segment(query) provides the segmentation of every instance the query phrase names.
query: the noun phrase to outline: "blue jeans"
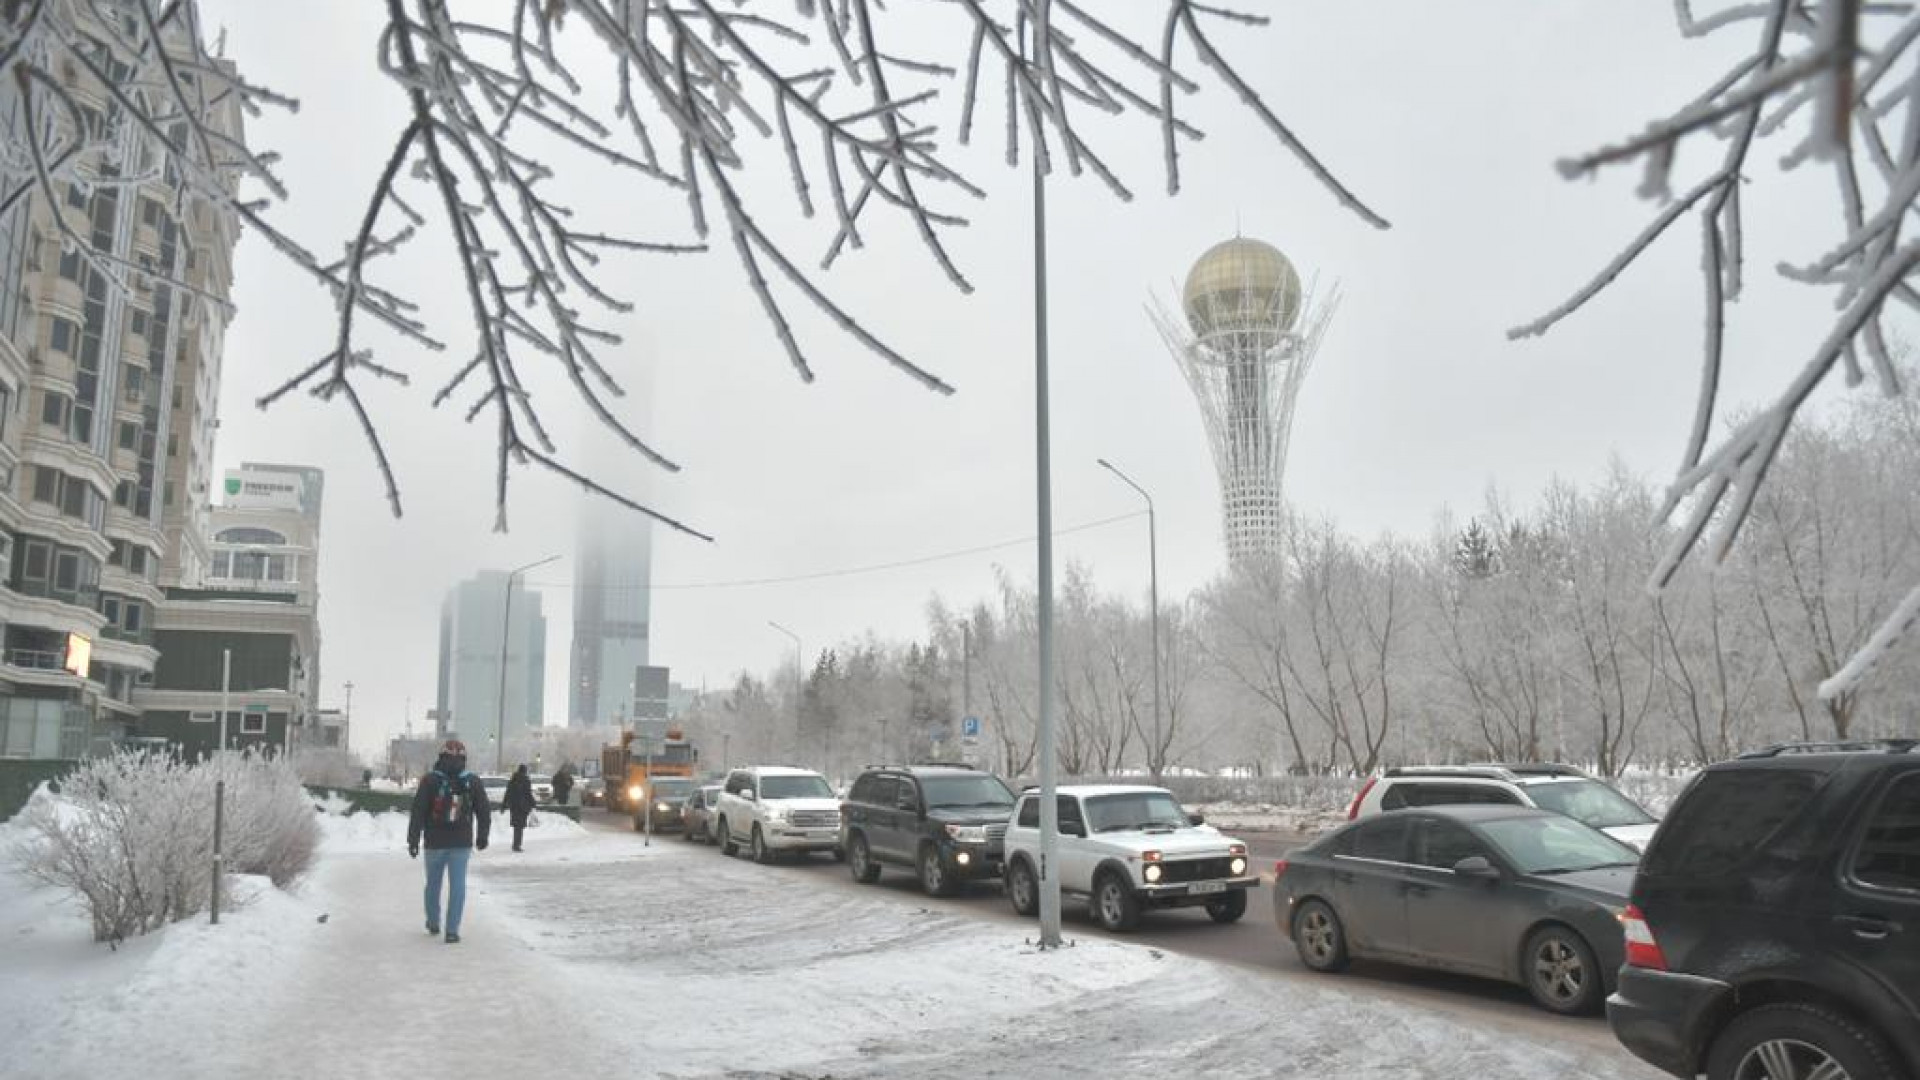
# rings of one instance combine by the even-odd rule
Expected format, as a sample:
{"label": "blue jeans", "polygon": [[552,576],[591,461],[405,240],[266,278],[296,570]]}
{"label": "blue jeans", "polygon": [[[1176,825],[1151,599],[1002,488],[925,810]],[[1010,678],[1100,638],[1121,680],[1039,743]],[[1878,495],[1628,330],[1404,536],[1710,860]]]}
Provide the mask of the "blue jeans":
{"label": "blue jeans", "polygon": [[[427,926],[443,928],[448,935],[458,935],[464,906],[467,869],[472,849],[462,848],[428,849],[424,852],[426,873],[425,906]],[[443,874],[450,880],[450,887],[444,923],[441,919],[441,886]]]}

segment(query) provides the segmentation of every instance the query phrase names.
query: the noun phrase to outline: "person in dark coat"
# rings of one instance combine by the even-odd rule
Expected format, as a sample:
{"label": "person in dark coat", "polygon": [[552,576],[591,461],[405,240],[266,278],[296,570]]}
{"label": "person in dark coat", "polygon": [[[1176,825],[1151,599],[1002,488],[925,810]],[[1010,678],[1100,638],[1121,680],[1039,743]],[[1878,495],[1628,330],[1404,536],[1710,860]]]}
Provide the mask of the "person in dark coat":
{"label": "person in dark coat", "polygon": [[503,797],[503,802],[509,813],[513,836],[512,851],[522,852],[523,834],[529,817],[536,805],[529,774],[525,764],[520,764],[510,779]]}
{"label": "person in dark coat", "polygon": [[563,765],[560,770],[553,776],[552,783],[555,802],[559,805],[567,805],[569,796],[573,786],[573,778],[570,765]]}
{"label": "person in dark coat", "polygon": [[[427,850],[425,895],[427,933],[438,935],[444,924],[446,944],[457,944],[464,909],[466,872],[472,849],[485,850],[489,842],[491,810],[483,784],[466,769],[466,747],[457,739],[444,743],[434,769],[423,777],[414,797],[408,832],[409,857],[419,857],[423,839]],[[443,925],[440,899],[443,877],[450,886]]]}

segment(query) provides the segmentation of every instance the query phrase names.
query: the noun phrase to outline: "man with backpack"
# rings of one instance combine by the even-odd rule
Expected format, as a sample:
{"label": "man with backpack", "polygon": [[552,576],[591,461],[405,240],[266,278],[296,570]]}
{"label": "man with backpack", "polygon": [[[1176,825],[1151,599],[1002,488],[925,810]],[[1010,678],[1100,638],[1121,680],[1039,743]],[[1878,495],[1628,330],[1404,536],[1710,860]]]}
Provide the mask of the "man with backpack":
{"label": "man with backpack", "polygon": [[450,885],[444,924],[446,944],[458,943],[464,904],[467,865],[473,849],[487,849],[492,814],[483,785],[466,767],[466,747],[457,739],[445,742],[433,770],[423,777],[414,799],[408,833],[409,856],[419,857],[423,837],[427,851],[425,896],[426,926],[428,934],[439,935],[442,928],[440,896],[443,876]]}

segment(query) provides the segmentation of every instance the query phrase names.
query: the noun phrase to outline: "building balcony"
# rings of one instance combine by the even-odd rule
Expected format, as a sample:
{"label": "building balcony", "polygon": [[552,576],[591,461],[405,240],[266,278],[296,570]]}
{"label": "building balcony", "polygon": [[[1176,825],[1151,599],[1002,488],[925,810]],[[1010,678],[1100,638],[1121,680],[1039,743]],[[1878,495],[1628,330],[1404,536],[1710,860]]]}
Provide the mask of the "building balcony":
{"label": "building balcony", "polygon": [[4,653],[7,665],[26,670],[38,671],[65,672],[66,658],[64,652],[58,652],[23,649],[9,649]]}

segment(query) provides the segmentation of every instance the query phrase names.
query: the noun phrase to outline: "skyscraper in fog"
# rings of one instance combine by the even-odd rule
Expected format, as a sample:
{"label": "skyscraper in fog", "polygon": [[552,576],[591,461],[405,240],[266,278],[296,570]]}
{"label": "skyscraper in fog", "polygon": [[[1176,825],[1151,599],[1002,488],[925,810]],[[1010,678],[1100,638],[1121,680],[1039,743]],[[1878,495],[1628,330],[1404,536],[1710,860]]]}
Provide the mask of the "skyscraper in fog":
{"label": "skyscraper in fog", "polygon": [[579,518],[574,565],[574,619],[570,674],[569,724],[576,726],[618,724],[630,719],[636,669],[649,664],[652,523],[642,515],[606,500],[589,498],[583,503]]}

